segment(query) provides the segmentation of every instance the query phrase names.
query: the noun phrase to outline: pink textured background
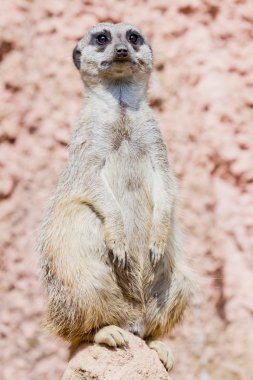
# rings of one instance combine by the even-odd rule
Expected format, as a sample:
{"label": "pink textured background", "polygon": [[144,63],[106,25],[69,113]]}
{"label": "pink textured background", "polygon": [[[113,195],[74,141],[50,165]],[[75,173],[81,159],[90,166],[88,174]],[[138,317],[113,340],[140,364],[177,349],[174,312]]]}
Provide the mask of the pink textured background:
{"label": "pink textured background", "polygon": [[185,246],[192,263],[202,279],[200,294],[186,314],[185,322],[174,332],[170,343],[177,359],[172,379],[185,380],[253,380],[253,273],[253,7],[253,0],[147,0],[116,1],[112,0],[83,1],[79,0],[1,0],[0,11],[0,143],[0,248],[1,252],[0,271],[0,366],[1,380],[46,380],[59,378],[65,366],[68,351],[63,343],[47,335],[40,326],[45,308],[45,303],[37,272],[37,259],[35,248],[37,230],[51,191],[67,159],[67,148],[73,123],[82,102],[82,85],[71,58],[72,50],[76,42],[92,24],[102,21],[128,21],[138,24],[150,39],[156,56],[156,67],[151,94],[151,101],[157,112],[175,171],[180,183],[183,209],[182,219],[188,234]]}

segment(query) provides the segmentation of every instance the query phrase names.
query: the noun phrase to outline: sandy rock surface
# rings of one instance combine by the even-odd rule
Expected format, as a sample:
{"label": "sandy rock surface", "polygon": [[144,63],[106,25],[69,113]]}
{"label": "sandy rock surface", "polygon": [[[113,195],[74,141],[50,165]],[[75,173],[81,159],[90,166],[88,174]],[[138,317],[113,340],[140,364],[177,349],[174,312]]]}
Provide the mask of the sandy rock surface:
{"label": "sandy rock surface", "polygon": [[156,59],[155,74],[152,83],[151,102],[158,115],[173,167],[180,183],[182,202],[182,221],[187,232],[186,251],[194,267],[201,277],[201,292],[188,311],[183,324],[176,329],[170,339],[176,362],[171,377],[178,380],[249,380],[253,378],[253,299],[252,295],[253,279],[253,78],[253,2],[249,0],[146,0],[115,1],[111,0],[49,0],[2,0],[0,16],[0,225],[0,303],[0,376],[2,380],[47,380],[60,378],[66,366],[67,348],[63,343],[48,335],[41,327],[46,302],[38,278],[35,245],[38,227],[52,189],[68,157],[67,146],[74,121],[82,103],[82,85],[71,58],[72,50],[76,42],[90,26],[100,21],[130,21],[139,25],[150,39]]}
{"label": "sandy rock surface", "polygon": [[84,345],[80,347],[69,363],[63,376],[62,380],[133,380],[144,380],[148,379],[165,380],[169,380],[171,379],[164,367],[160,361],[156,352],[149,349],[145,343],[140,338],[128,333],[129,343],[128,347],[123,348],[111,349],[98,345]]}

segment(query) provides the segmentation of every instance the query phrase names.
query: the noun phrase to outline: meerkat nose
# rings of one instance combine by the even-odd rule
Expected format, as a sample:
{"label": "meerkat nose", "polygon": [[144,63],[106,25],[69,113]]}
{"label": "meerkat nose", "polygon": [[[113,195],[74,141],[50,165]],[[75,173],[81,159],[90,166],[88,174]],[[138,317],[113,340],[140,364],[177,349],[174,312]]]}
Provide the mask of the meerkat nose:
{"label": "meerkat nose", "polygon": [[120,58],[124,58],[128,56],[128,49],[126,45],[121,43],[121,44],[116,45],[115,48],[116,56]]}

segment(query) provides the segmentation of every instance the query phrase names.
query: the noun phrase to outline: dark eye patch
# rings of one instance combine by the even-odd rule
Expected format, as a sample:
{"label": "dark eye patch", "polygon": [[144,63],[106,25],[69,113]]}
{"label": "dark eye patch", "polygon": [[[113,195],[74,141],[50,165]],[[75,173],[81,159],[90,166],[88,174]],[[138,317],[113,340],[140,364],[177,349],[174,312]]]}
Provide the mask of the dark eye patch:
{"label": "dark eye patch", "polygon": [[99,51],[101,51],[105,50],[106,46],[108,46],[108,44],[110,44],[112,39],[111,34],[109,31],[104,29],[98,32],[92,34],[89,43],[89,45],[92,45],[97,46]]}
{"label": "dark eye patch", "polygon": [[145,43],[144,39],[140,33],[134,30],[128,30],[126,34],[126,37],[128,41],[134,47],[132,48],[137,48]]}
{"label": "dark eye patch", "polygon": [[75,65],[78,70],[80,69],[80,65],[81,53],[80,49],[76,46],[73,51],[72,58],[73,56],[73,60]]}

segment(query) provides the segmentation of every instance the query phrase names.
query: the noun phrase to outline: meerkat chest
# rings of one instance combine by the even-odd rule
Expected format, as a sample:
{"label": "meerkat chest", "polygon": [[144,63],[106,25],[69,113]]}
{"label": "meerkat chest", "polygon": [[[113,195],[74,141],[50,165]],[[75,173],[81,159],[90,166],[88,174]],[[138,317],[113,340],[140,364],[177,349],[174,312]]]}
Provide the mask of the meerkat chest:
{"label": "meerkat chest", "polygon": [[105,119],[102,123],[101,127],[96,131],[96,135],[94,141],[98,150],[103,155],[105,160],[116,157],[120,160],[134,161],[141,160],[148,157],[151,148],[149,143],[148,132],[148,128],[145,128],[145,122],[142,126],[137,115],[130,117],[125,113],[116,113],[112,115],[106,115]]}
{"label": "meerkat chest", "polygon": [[150,147],[148,143],[147,137],[145,134],[131,126],[124,126],[123,128],[119,128],[113,132],[113,133],[110,137],[106,151],[105,159],[104,174],[111,186],[115,191],[119,187],[120,192],[125,190],[130,192],[138,190],[140,191],[143,187],[147,190],[151,185],[152,173],[152,168],[150,156]]}
{"label": "meerkat chest", "polygon": [[119,129],[114,131],[113,135],[111,137],[110,145],[108,153],[108,157],[117,158],[119,161],[124,160],[124,162],[133,163],[137,164],[137,163],[142,161],[148,159],[149,153],[149,147],[145,135],[130,126],[124,126]]}

